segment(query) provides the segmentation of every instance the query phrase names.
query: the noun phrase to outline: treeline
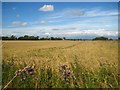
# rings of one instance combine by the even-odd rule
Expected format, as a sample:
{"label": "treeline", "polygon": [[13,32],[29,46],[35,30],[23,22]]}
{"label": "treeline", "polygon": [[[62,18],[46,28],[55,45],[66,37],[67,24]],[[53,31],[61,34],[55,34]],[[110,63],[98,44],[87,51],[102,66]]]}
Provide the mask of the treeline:
{"label": "treeline", "polygon": [[[82,41],[87,40],[113,40],[113,39],[105,37],[96,37],[92,39],[66,39],[64,36],[63,38],[57,37],[45,37],[39,38],[39,36],[32,36],[26,35],[18,37],[17,37],[13,35],[9,37],[8,36],[4,36],[0,38],[3,40],[73,40],[71,41],[84,40]],[[120,39],[120,38],[119,37],[119,39]]]}
{"label": "treeline", "polygon": [[49,37],[44,38],[46,37],[39,38],[39,36],[31,36],[25,35],[17,38],[17,37],[13,35],[9,37],[8,36],[4,36],[3,35],[2,40],[62,40],[66,38],[64,36],[63,38],[57,37],[53,37],[47,38]]}
{"label": "treeline", "polygon": [[92,40],[113,40],[113,39],[105,37],[97,37]]}
{"label": "treeline", "polygon": [[9,37],[8,36],[4,36],[3,35],[2,40],[38,40],[39,38],[39,36],[35,37],[36,36],[27,36],[29,35],[22,36],[17,38],[17,37],[13,35]]}

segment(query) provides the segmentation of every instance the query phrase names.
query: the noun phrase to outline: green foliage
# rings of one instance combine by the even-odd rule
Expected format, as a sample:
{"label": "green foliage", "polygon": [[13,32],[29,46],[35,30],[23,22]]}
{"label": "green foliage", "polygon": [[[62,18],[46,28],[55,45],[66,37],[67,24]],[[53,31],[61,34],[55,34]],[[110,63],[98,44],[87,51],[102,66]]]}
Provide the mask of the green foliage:
{"label": "green foliage", "polygon": [[12,35],[11,37],[5,36],[2,37],[2,40],[63,40],[64,39],[65,41],[65,37],[62,38],[58,37],[53,37],[47,38],[49,37],[43,38],[45,37],[39,38],[39,36],[34,37],[36,36],[31,36],[27,35],[21,36],[17,38],[16,36]]}
{"label": "green foliage", "polygon": [[18,40],[38,40],[39,38],[39,36],[34,37],[36,36],[30,36],[26,35],[23,37],[19,37]]}
{"label": "green foliage", "polygon": [[[90,40],[92,39],[66,39],[64,36],[63,38],[59,37],[51,37],[49,38],[48,36],[46,37],[39,38],[39,36],[34,37],[36,36],[31,36],[27,35],[21,36],[17,38],[17,37],[13,35],[9,37],[8,36],[4,36],[3,35],[2,40],[71,40],[75,41],[80,40]],[[93,39],[92,40],[114,40],[110,38],[110,39],[106,37],[97,37]]]}
{"label": "green foliage", "polygon": [[2,37],[2,40],[17,40],[17,37],[13,35],[11,37],[7,37],[6,35],[6,37]]}
{"label": "green foliage", "polygon": [[[84,67],[82,65],[78,64],[78,59],[75,55],[75,57],[73,57],[74,61],[75,62],[71,63],[71,69],[70,67],[71,73],[71,78],[69,78],[70,83],[67,84],[65,80],[63,78],[62,80],[61,74],[55,71],[53,71],[51,67],[47,67],[47,68],[42,66],[38,69],[35,71],[37,72],[33,77],[28,75],[24,75],[24,76],[26,79],[25,80],[21,80],[21,77],[17,77],[9,86],[9,88],[36,88],[35,84],[37,83],[37,88],[70,88],[97,88],[95,87],[102,88],[100,87],[107,88],[116,88],[118,87],[117,74],[115,74],[113,70],[116,68],[107,64],[105,64],[101,65],[99,71],[95,72],[94,73],[89,71]],[[11,60],[8,60],[8,62],[3,61],[3,86],[5,86],[8,81],[14,76],[16,70],[18,70],[18,67],[15,66],[13,60],[15,58],[11,58]],[[37,80],[35,80],[35,77],[37,77]],[[22,65],[21,67],[23,67]]]}
{"label": "green foliage", "polygon": [[97,37],[92,40],[110,40],[106,37]]}

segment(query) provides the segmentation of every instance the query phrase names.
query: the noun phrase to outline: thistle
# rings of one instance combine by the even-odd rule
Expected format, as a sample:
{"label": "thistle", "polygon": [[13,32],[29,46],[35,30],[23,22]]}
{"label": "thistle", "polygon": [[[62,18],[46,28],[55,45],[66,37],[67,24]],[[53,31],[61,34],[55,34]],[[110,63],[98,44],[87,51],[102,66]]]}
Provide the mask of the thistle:
{"label": "thistle", "polygon": [[27,78],[22,76],[26,74],[29,75],[34,75],[35,74],[34,65],[33,67],[31,66],[27,66],[22,69],[18,69],[20,70],[16,71],[14,77],[2,88],[4,89],[8,87],[9,85],[16,77],[20,76],[24,77],[20,80],[22,81],[26,79]]}
{"label": "thistle", "polygon": [[71,74],[70,68],[66,65],[61,65],[59,69],[59,70],[62,74],[62,76],[64,80],[66,83],[67,84],[71,83],[70,82],[70,78]]}

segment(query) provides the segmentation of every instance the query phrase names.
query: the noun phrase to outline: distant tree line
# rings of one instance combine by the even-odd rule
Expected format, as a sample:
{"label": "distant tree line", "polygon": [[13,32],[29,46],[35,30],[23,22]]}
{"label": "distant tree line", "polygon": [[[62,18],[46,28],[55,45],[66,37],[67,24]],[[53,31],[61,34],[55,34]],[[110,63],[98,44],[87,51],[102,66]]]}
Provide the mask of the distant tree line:
{"label": "distant tree line", "polygon": [[38,40],[39,39],[38,35],[37,37],[33,36],[27,36],[29,35],[22,36],[17,38],[17,37],[13,35],[9,37],[8,36],[4,36],[3,35],[2,40]]}
{"label": "distant tree line", "polygon": [[34,37],[36,36],[30,36],[27,35],[19,37],[16,39],[21,40],[39,40],[39,36]]}
{"label": "distant tree line", "polygon": [[113,39],[105,37],[97,37],[92,40],[113,40]]}
{"label": "distant tree line", "polygon": [[49,37],[45,38],[43,37],[39,39],[42,40],[64,40],[64,38],[57,37],[53,37],[47,38]]}
{"label": "distant tree line", "polygon": [[31,36],[27,35],[21,36],[17,38],[17,37],[13,35],[9,37],[8,36],[4,36],[3,35],[2,40],[64,40],[65,38],[64,36],[63,38],[57,37],[53,37],[47,38],[49,37],[44,38],[46,37],[39,38],[39,36]]}
{"label": "distant tree line", "polygon": [[17,40],[17,37],[13,35],[11,37],[5,36],[2,37],[2,40]]}
{"label": "distant tree line", "polygon": [[[63,38],[57,37],[45,37],[39,38],[39,36],[32,36],[26,35],[18,37],[17,37],[13,35],[9,37],[7,36],[0,37],[3,39],[1,40],[71,40],[75,41],[82,40],[113,40],[113,39],[105,37],[98,37],[91,39],[66,39],[64,36]],[[118,39],[120,40],[120,36]]]}

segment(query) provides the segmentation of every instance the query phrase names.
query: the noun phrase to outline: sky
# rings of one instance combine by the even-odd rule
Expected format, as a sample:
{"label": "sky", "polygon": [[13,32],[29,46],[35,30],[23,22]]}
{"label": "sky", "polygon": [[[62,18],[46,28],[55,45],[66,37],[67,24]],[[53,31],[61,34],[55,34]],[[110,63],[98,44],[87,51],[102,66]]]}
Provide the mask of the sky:
{"label": "sky", "polygon": [[112,38],[117,38],[118,36],[118,3],[116,2],[3,2],[2,5],[2,36],[9,36],[14,35],[18,37],[21,36],[28,35],[32,35],[42,37],[64,37],[72,39],[89,39],[101,36]]}

